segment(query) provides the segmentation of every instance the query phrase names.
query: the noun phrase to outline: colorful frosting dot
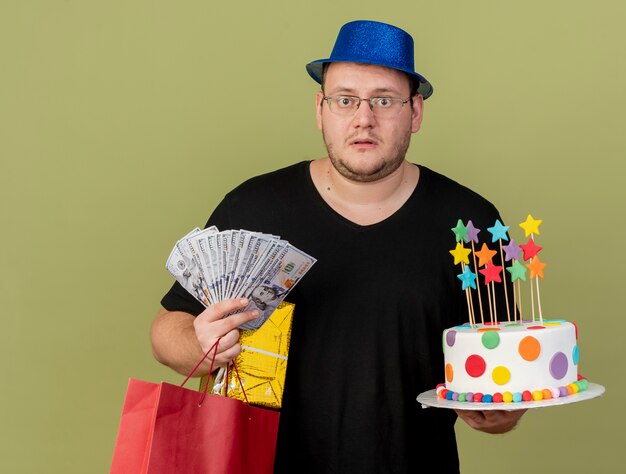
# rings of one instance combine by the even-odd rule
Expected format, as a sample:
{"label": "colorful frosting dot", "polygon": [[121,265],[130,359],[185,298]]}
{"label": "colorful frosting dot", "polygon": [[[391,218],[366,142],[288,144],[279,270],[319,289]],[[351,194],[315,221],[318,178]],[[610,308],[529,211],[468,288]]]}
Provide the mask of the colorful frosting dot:
{"label": "colorful frosting dot", "polygon": [[512,402],[513,400],[513,395],[512,393],[507,391],[502,394],[502,398],[503,402],[508,403]]}
{"label": "colorful frosting dot", "polygon": [[474,354],[469,356],[466,360],[465,367],[466,373],[472,377],[480,377],[485,371],[486,367],[486,363],[484,359],[478,355]]}
{"label": "colorful frosting dot", "polygon": [[481,393],[475,393],[473,396],[474,403],[475,402],[482,402],[483,396],[483,394]]}
{"label": "colorful frosting dot", "polygon": [[518,392],[517,392],[513,394],[513,402],[515,402],[517,403],[522,401],[523,400],[522,393]]}
{"label": "colorful frosting dot", "polygon": [[497,366],[492,372],[492,379],[495,383],[499,385],[503,385],[509,382],[511,375],[509,369],[503,366]]}
{"label": "colorful frosting dot", "polygon": [[494,349],[499,345],[500,339],[498,331],[491,329],[483,333],[481,340],[484,347],[488,349]]}
{"label": "colorful frosting dot", "polygon": [[543,398],[543,392],[539,390],[536,390],[532,392],[532,396],[533,400],[538,401],[542,400]]}
{"label": "colorful frosting dot", "polygon": [[550,373],[555,379],[560,380],[566,375],[568,368],[568,361],[566,356],[561,352],[556,352],[552,357],[549,364],[549,369]]}
{"label": "colorful frosting dot", "polygon": [[552,395],[551,390],[547,389],[545,389],[542,391],[543,395],[543,399],[551,399],[552,397]]}
{"label": "colorful frosting dot", "polygon": [[447,382],[452,382],[454,378],[454,372],[453,367],[452,365],[448,363],[445,367],[445,375]]}
{"label": "colorful frosting dot", "polygon": [[560,392],[558,388],[554,388],[550,389],[552,397],[553,398],[559,398],[560,396]]}
{"label": "colorful frosting dot", "polygon": [[566,387],[559,387],[559,389],[560,397],[564,397],[569,395],[570,393]]}
{"label": "colorful frosting dot", "polygon": [[503,396],[501,393],[497,392],[493,394],[492,401],[495,403],[501,403],[503,400]]}
{"label": "colorful frosting dot", "polygon": [[451,330],[446,333],[446,342],[449,347],[450,347],[454,346],[457,332],[455,330]]}
{"label": "colorful frosting dot", "polygon": [[464,393],[460,393],[458,397],[458,401],[461,402],[466,402],[466,394]]}
{"label": "colorful frosting dot", "polygon": [[522,400],[524,401],[528,401],[532,400],[532,395],[530,391],[527,390],[522,392]]}
{"label": "colorful frosting dot", "polygon": [[466,395],[466,401],[469,402],[473,402],[474,400],[474,393],[472,392],[467,392]]}
{"label": "colorful frosting dot", "polygon": [[524,360],[529,361],[533,361],[537,359],[541,351],[541,346],[539,342],[535,337],[531,336],[525,336],[520,342],[518,346],[518,351],[520,355]]}
{"label": "colorful frosting dot", "polygon": [[574,365],[578,365],[579,361],[579,350],[577,345],[575,345],[573,350],[572,357],[573,363]]}
{"label": "colorful frosting dot", "polygon": [[526,329],[531,330],[538,330],[545,329],[545,326],[530,326]]}

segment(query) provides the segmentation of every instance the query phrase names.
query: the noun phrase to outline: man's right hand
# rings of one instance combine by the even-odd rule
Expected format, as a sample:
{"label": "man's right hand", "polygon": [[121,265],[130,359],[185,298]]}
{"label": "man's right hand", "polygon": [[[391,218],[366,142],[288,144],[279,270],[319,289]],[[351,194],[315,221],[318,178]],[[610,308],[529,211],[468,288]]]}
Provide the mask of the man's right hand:
{"label": "man's right hand", "polygon": [[[208,307],[199,315],[195,319],[193,324],[197,338],[203,352],[206,353],[215,343],[217,339],[221,337],[217,350],[214,367],[225,366],[239,354],[241,350],[239,342],[239,327],[247,322],[257,318],[261,313],[256,309],[254,309],[224,317],[230,313],[243,309],[248,305],[248,298],[236,298],[222,301]],[[212,350],[207,359],[209,364],[213,354]]]}
{"label": "man's right hand", "polygon": [[[259,316],[258,310],[249,310],[226,317],[226,315],[245,308],[248,304],[248,300],[244,298],[236,298],[222,301],[206,308],[201,314],[196,317],[188,313],[177,311],[169,311],[163,308],[159,312],[152,324],[151,333],[152,350],[155,358],[161,363],[168,366],[183,375],[188,375],[217,340],[221,337],[217,350],[217,354],[213,369],[224,366],[238,355],[241,350],[239,342],[239,327],[245,323],[254,319]],[[212,353],[204,361],[193,376],[199,376],[207,374],[210,368]]]}

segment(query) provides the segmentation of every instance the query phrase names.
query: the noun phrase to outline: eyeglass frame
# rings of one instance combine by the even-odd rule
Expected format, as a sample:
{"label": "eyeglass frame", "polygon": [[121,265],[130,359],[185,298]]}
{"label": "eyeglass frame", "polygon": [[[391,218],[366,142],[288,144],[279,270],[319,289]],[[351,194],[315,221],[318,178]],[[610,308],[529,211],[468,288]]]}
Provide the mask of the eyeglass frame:
{"label": "eyeglass frame", "polygon": [[[413,101],[413,97],[408,97],[407,99],[403,99],[398,97],[384,97],[386,96],[378,97],[362,98],[357,96],[342,94],[334,96],[328,96],[324,95],[322,98],[322,101],[327,101],[329,109],[332,113],[342,116],[333,111],[330,100],[345,97],[347,98],[358,99],[357,106],[352,115],[345,115],[345,117],[350,117],[356,115],[362,101],[367,101],[371,111],[375,116],[374,106],[372,101],[376,99],[387,99],[395,101],[400,101],[402,107],[406,104]],[[399,114],[401,109],[399,109],[397,114]]]}

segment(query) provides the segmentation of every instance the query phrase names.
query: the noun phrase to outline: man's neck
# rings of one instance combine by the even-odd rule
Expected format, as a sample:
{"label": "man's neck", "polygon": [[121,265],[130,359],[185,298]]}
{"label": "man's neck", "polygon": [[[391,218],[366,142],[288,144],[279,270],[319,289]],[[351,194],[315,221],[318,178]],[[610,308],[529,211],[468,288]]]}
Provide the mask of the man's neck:
{"label": "man's neck", "polygon": [[345,218],[360,225],[371,225],[386,219],[395,213],[408,200],[415,188],[419,179],[419,167],[404,161],[398,169],[384,178],[373,182],[359,182],[351,180],[341,175],[333,166],[328,157],[311,163],[310,171],[314,183],[320,195],[328,205]]}

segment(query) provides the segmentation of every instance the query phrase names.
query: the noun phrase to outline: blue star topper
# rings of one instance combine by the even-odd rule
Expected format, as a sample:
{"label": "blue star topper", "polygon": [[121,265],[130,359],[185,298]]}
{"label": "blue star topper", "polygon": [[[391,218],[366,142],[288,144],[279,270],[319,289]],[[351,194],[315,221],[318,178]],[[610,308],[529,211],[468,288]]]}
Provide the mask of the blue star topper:
{"label": "blue star topper", "polygon": [[494,226],[487,229],[492,235],[492,242],[495,242],[501,239],[508,241],[509,239],[507,235],[507,231],[509,228],[509,226],[504,226],[497,218]]}
{"label": "blue star topper", "polygon": [[456,276],[462,281],[462,291],[470,287],[476,290],[476,285],[475,281],[477,275],[470,270],[469,266],[465,266],[463,273]]}

